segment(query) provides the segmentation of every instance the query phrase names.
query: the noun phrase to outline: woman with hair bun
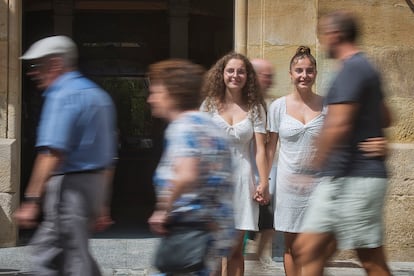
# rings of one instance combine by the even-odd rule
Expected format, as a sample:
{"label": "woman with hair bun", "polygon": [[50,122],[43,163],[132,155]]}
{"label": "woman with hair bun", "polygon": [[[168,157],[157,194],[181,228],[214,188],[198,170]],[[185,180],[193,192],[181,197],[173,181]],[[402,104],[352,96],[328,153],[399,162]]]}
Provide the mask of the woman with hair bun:
{"label": "woman with hair bun", "polygon": [[[309,169],[316,153],[315,139],[319,137],[324,121],[327,110],[323,97],[313,92],[312,87],[315,82],[317,73],[317,65],[309,47],[299,46],[291,60],[289,73],[293,84],[293,92],[276,100],[270,105],[267,116],[269,136],[267,147],[267,160],[273,160],[276,150],[277,143],[279,143],[275,200],[274,225],[276,230],[284,233],[285,246],[284,259],[284,265],[286,276],[292,276],[302,275],[302,267],[298,264],[296,255],[292,248],[294,242],[301,230],[303,218],[308,206],[309,199],[320,179],[315,171]],[[386,152],[386,139],[382,137],[377,137],[370,140],[366,140],[360,143],[361,149],[369,156],[384,156]],[[335,243],[331,243],[328,248],[333,251],[337,248]]]}
{"label": "woman with hair bun", "polygon": [[323,97],[314,93],[312,89],[317,74],[316,61],[308,47],[300,46],[291,60],[289,73],[293,84],[293,91],[289,94],[274,101],[270,106],[268,112],[268,121],[269,139],[267,147],[267,160],[273,160],[278,140],[280,144],[278,155],[278,165],[277,170],[274,226],[277,231],[284,232],[285,245],[284,264],[286,275],[300,275],[300,269],[297,265],[292,250],[292,245],[300,230],[301,224],[310,196],[316,185],[318,180],[314,173],[305,169],[315,153],[313,142],[320,132],[327,109],[323,105]]}

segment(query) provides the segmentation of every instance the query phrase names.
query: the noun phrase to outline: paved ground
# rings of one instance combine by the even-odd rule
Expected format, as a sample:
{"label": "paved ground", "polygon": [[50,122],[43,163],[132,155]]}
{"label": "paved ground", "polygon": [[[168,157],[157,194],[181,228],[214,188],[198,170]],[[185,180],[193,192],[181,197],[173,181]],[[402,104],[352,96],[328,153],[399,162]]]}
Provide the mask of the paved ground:
{"label": "paved ground", "polygon": [[[156,246],[158,239],[154,238],[140,238],[122,239],[112,238],[110,239],[104,238],[92,239],[90,244],[93,252],[103,271],[105,276],[150,275],[157,273],[151,266],[153,250]],[[6,248],[0,249],[0,275],[29,275],[30,267],[30,260],[29,253],[30,247],[26,246]],[[365,275],[362,270],[356,262],[351,260],[332,263],[333,267],[328,267],[326,271],[326,275],[333,276],[354,276]],[[284,275],[282,263],[278,262],[275,267],[269,269],[263,268],[257,260],[246,260],[246,276],[280,276]],[[405,263],[392,262],[390,265],[395,276],[414,276],[414,263],[403,262]]]}

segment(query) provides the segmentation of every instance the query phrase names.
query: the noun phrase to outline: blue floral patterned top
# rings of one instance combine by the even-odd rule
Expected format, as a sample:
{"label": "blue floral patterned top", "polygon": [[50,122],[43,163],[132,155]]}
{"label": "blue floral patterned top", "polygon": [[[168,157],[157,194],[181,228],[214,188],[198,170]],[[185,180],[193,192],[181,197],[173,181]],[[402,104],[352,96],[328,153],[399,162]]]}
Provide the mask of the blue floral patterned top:
{"label": "blue floral patterned top", "polygon": [[174,178],[174,165],[178,158],[185,157],[199,158],[199,175],[192,191],[181,195],[173,204],[170,218],[175,221],[196,222],[215,222],[220,230],[212,232],[212,245],[210,249],[209,267],[215,266],[220,257],[228,255],[233,242],[235,232],[234,227],[232,200],[233,193],[231,155],[225,133],[215,125],[208,114],[194,111],[185,113],[170,123],[165,132],[165,140],[164,151],[153,179],[159,196],[169,196],[171,183]]}

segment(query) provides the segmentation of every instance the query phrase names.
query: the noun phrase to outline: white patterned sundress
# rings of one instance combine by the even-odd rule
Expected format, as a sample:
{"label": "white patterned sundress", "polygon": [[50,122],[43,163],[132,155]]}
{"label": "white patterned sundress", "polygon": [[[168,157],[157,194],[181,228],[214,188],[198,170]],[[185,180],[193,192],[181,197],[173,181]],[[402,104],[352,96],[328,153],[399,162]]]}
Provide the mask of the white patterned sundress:
{"label": "white patterned sundress", "polygon": [[[234,187],[233,204],[235,216],[235,228],[239,230],[258,231],[259,205],[253,198],[258,183],[255,176],[255,170],[254,166],[255,156],[252,155],[251,145],[254,138],[254,133],[266,133],[266,116],[264,108],[259,109],[261,110],[256,109],[248,114],[245,119],[235,124],[231,125],[218,113],[217,108],[208,112],[216,124],[225,131],[230,140],[230,146],[232,154],[233,168],[233,177]],[[206,109],[203,103],[201,110]]]}
{"label": "white patterned sundress", "polygon": [[314,140],[319,135],[324,119],[326,112],[325,106],[321,113],[309,122],[304,124],[286,113],[286,97],[281,97],[273,102],[270,106],[268,112],[268,131],[278,133],[279,137],[279,148],[276,181],[274,224],[275,230],[286,232],[299,233],[305,211],[308,205],[308,200],[318,181],[314,174],[307,169],[310,161],[313,157],[315,153]]}

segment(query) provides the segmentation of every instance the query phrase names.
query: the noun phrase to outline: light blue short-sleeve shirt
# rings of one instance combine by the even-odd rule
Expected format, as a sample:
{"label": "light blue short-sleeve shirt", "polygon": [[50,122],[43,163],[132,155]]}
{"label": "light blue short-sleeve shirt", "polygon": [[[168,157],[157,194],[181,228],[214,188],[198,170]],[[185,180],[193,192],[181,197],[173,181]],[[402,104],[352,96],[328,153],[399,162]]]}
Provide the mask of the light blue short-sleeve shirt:
{"label": "light blue short-sleeve shirt", "polygon": [[97,85],[83,76],[77,71],[62,74],[44,93],[45,100],[40,119],[37,138],[36,147],[41,148],[51,148],[64,153],[64,161],[57,173],[77,172],[87,170],[102,169],[111,166],[116,155],[116,128],[115,109],[111,97]]}

